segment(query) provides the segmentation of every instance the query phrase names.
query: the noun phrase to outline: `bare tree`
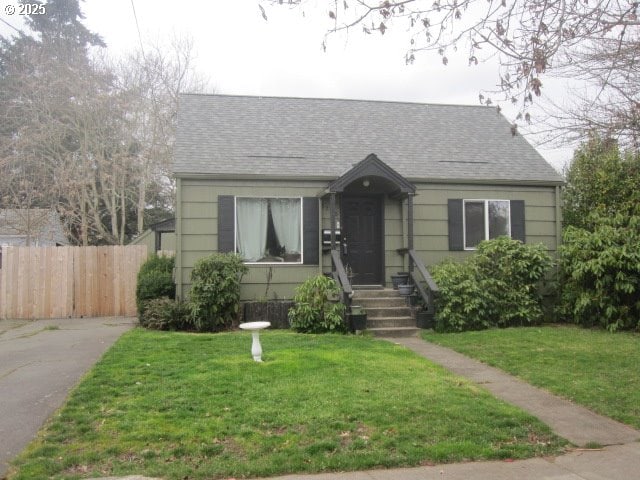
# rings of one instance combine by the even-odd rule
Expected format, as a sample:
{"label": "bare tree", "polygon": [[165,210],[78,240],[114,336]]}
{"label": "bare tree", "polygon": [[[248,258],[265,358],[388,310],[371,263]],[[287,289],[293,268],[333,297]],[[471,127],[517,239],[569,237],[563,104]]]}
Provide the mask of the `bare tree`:
{"label": "bare tree", "polygon": [[[407,31],[408,42],[405,57],[407,63],[413,63],[424,51],[435,51],[446,65],[454,52],[463,51],[469,64],[474,65],[497,54],[501,65],[496,92],[480,95],[480,101],[489,104],[496,101],[495,93],[501,92],[498,98],[518,105],[521,118],[529,120],[529,107],[542,92],[544,75],[556,75],[571,78],[577,76],[595,83],[597,88],[579,103],[581,109],[598,113],[595,119],[587,119],[574,108],[567,112],[575,121],[570,127],[577,128],[581,121],[589,128],[599,127],[626,138],[637,138],[640,95],[637,85],[640,24],[638,17],[639,2],[626,0],[447,0],[325,0],[322,10],[328,23],[323,45],[326,49],[328,37],[338,32],[357,28],[367,36],[376,32],[383,35],[391,29]],[[303,0],[264,0],[260,6],[265,20],[268,14],[263,5],[278,5],[304,9],[309,16],[307,2]]]}
{"label": "bare tree", "polygon": [[171,163],[177,116],[178,94],[182,92],[202,92],[208,89],[208,81],[195,72],[193,64],[193,42],[189,37],[173,37],[167,44],[163,43],[147,44],[143,50],[137,50],[115,63],[114,70],[118,74],[119,88],[128,99],[126,117],[131,133],[130,143],[134,161],[133,167],[138,184],[136,213],[137,219],[137,234],[142,233],[144,226],[145,210],[148,206],[150,193],[168,200],[173,206],[175,191],[175,186],[171,172]]}
{"label": "bare tree", "polygon": [[131,55],[115,65],[103,56],[87,57],[85,49],[67,42],[43,43],[26,38],[13,44],[6,42],[0,77],[0,112],[5,120],[0,127],[0,208],[52,208],[61,213],[70,237],[82,245],[106,243],[121,244],[143,229],[148,205],[171,203],[173,188],[170,167],[179,91],[191,89],[202,90],[204,82],[193,73],[191,42],[176,39],[170,47],[156,45]]}
{"label": "bare tree", "polygon": [[574,89],[566,101],[562,103],[549,98],[545,110],[548,116],[545,120],[546,129],[539,129],[548,141],[558,143],[560,135],[560,142],[584,140],[584,132],[596,133],[602,138],[615,138],[622,147],[640,148],[640,77],[640,40],[637,38],[621,41],[610,39],[584,45],[573,61],[565,62],[558,70],[562,76],[580,81],[588,87],[584,89]]}

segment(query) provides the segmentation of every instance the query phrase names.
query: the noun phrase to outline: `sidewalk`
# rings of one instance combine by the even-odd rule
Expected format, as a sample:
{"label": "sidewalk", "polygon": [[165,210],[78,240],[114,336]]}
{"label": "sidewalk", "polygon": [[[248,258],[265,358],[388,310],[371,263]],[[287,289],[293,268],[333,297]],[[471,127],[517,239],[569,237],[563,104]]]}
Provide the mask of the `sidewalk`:
{"label": "sidewalk", "polygon": [[[640,443],[608,447],[602,451],[577,451],[559,457],[539,458],[510,462],[499,461],[462,463],[410,468],[386,469],[341,473],[330,473],[303,475],[297,474],[269,478],[269,480],[514,480],[624,480],[637,478],[640,471]],[[160,480],[137,476],[123,478],[111,477],[93,480]]]}

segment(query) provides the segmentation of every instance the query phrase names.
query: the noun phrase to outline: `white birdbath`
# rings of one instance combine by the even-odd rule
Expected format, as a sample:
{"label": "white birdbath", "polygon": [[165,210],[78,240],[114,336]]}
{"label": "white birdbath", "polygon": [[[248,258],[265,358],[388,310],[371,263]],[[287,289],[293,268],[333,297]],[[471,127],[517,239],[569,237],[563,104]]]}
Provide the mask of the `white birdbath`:
{"label": "white birdbath", "polygon": [[271,326],[270,322],[262,321],[257,322],[253,322],[241,323],[239,326],[241,329],[246,330],[251,332],[253,338],[251,351],[254,361],[258,362],[262,362],[261,356],[262,354],[262,349],[259,338],[259,334],[260,330],[267,328]]}

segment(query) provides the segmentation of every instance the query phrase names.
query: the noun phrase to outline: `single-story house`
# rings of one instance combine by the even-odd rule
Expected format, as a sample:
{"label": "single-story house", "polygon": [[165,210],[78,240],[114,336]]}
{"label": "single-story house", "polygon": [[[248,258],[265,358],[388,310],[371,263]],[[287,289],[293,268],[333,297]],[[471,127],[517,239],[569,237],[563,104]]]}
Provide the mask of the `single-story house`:
{"label": "single-story house", "polygon": [[530,243],[543,242],[551,253],[557,250],[561,234],[560,188],[564,180],[494,107],[328,99],[186,94],[180,96],[173,171],[177,179],[176,236],[176,279],[178,296],[188,296],[191,270],[198,259],[212,252],[237,252],[245,258],[250,270],[242,279],[241,295],[243,300],[259,299],[265,295],[292,298],[295,287],[310,276],[332,271],[339,260],[350,274],[353,286],[388,286],[394,273],[408,270],[411,250],[427,267],[448,257],[459,258],[469,254],[481,240],[506,234]]}
{"label": "single-story house", "polygon": [[58,213],[53,210],[34,208],[30,209],[0,209],[0,246],[61,246],[69,244],[61,221]]}

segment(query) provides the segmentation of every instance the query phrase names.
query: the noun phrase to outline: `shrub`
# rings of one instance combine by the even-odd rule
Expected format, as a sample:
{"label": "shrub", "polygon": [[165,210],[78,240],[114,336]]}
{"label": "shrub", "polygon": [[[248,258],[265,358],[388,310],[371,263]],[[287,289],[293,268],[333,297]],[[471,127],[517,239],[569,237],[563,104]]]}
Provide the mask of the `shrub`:
{"label": "shrub", "polygon": [[248,270],[240,256],[233,254],[214,253],[197,261],[191,275],[190,306],[190,317],[193,327],[199,331],[217,331],[230,328],[239,311],[240,289],[241,278]]}
{"label": "shrub", "polygon": [[488,328],[492,325],[488,318],[488,313],[490,306],[488,297],[477,280],[478,276],[476,264],[472,262],[455,262],[451,260],[447,260],[432,269],[433,277],[439,289],[439,293],[436,299],[436,331],[455,331],[476,330]]}
{"label": "shrub", "polygon": [[542,311],[539,290],[540,282],[553,263],[543,244],[528,245],[504,236],[479,243],[476,253],[464,261],[458,263],[448,260],[433,268],[433,276],[439,288],[439,294],[437,298],[436,327],[437,331],[454,331],[475,330],[493,327],[503,327],[523,325],[538,322],[542,317]]}
{"label": "shrub", "polygon": [[190,329],[189,314],[188,304],[165,297],[161,297],[144,301],[144,313],[140,317],[140,325],[146,328],[160,330],[186,330]]}
{"label": "shrub", "polygon": [[612,331],[623,329],[640,329],[640,217],[620,214],[612,216],[592,214],[588,222],[595,226],[592,231],[583,228],[569,227],[564,231],[563,244],[560,249],[560,263],[562,280],[561,311],[565,317],[586,327],[600,326]]}
{"label": "shrub", "polygon": [[136,303],[139,317],[143,317],[146,301],[149,300],[164,297],[172,299],[175,298],[175,285],[173,278],[174,258],[152,254],[141,266],[137,276],[136,295]]}
{"label": "shrub", "polygon": [[335,281],[323,275],[319,275],[308,279],[297,288],[294,298],[295,305],[289,310],[288,315],[291,327],[297,331],[305,333],[321,333],[334,331],[345,332],[344,312],[345,308],[344,304],[331,300],[340,296],[341,290]]}

